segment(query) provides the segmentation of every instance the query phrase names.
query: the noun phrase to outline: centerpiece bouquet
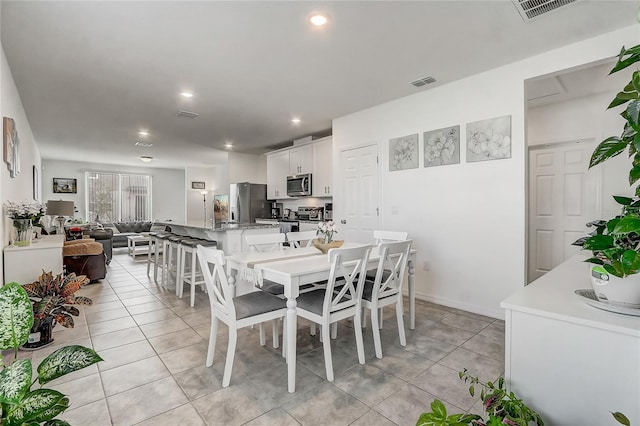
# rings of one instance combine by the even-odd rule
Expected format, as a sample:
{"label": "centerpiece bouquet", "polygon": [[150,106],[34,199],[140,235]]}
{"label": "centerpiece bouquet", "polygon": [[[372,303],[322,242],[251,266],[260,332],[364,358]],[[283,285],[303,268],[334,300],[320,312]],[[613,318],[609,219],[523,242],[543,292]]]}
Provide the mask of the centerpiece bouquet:
{"label": "centerpiece bouquet", "polygon": [[27,201],[17,202],[8,201],[4,203],[4,211],[13,221],[14,228],[16,229],[17,233],[14,244],[20,246],[29,245],[31,240],[33,225],[37,226],[41,226],[40,221],[44,214],[46,209],[45,205],[37,202],[31,203]]}
{"label": "centerpiece bouquet", "polygon": [[332,221],[328,221],[326,222],[320,222],[317,227],[316,234],[319,238],[317,238],[312,241],[313,245],[323,253],[327,253],[329,249],[333,248],[337,248],[342,246],[343,242],[342,240],[333,240],[333,235],[338,232],[334,222]]}

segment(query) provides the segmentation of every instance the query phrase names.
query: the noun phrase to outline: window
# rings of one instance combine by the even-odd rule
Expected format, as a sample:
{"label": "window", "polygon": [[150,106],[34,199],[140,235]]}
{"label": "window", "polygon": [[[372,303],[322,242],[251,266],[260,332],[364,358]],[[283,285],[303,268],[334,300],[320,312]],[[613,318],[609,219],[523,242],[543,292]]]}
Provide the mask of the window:
{"label": "window", "polygon": [[103,172],[86,172],[86,201],[87,220],[99,222],[134,221],[144,221],[151,220],[152,215],[151,208],[151,176],[145,175],[122,174]]}

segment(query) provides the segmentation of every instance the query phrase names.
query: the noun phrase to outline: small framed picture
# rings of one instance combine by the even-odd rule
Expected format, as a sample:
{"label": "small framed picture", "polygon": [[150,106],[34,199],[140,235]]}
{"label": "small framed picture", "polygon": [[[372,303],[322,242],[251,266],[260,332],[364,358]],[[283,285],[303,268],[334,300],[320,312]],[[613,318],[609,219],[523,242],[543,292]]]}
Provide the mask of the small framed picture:
{"label": "small framed picture", "polygon": [[69,178],[53,178],[53,193],[77,193],[77,179]]}
{"label": "small framed picture", "polygon": [[205,189],[205,182],[198,182],[192,181],[191,184],[191,188],[194,189]]}

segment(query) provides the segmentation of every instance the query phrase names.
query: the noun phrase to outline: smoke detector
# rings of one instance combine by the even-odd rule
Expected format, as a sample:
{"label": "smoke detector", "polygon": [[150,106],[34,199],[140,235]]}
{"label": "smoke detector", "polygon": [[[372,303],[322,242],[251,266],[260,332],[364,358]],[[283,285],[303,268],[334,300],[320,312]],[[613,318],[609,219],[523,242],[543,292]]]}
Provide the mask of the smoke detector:
{"label": "smoke detector", "polygon": [[515,6],[523,20],[526,22],[532,19],[552,11],[566,5],[576,2],[578,0],[512,0],[512,2]]}
{"label": "smoke detector", "polygon": [[200,115],[199,113],[183,110],[178,110],[177,115],[179,117],[191,118],[195,118],[199,116]]}

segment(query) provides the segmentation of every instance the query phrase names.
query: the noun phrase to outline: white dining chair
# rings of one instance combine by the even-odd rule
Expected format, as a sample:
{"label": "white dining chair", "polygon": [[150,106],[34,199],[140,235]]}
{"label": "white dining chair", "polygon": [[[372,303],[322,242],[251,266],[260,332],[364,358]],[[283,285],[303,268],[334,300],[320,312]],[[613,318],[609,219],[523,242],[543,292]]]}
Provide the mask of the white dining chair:
{"label": "white dining chair", "polygon": [[[224,322],[228,327],[229,336],[227,354],[222,383],[223,388],[229,386],[236,346],[238,329],[272,320],[274,336],[277,336],[279,320],[285,316],[287,308],[285,300],[262,292],[252,292],[233,298],[233,291],[227,280],[224,254],[221,250],[205,247],[198,245],[197,250],[198,260],[203,274],[210,302],[211,312],[211,326],[206,363],[207,368],[212,366],[214,357],[218,325],[218,321]],[[261,345],[264,345],[264,336],[261,336]]]}
{"label": "white dining chair", "polygon": [[290,246],[294,248],[309,247],[312,245],[312,240],[316,238],[316,231],[312,230],[308,231],[304,231],[290,232],[286,233],[286,239]]}
{"label": "white dining chair", "polygon": [[[245,235],[245,241],[251,252],[270,252],[284,249],[285,235],[284,233],[272,233],[269,234]],[[273,295],[280,296],[284,294],[284,286],[280,284],[267,280],[263,280],[262,285],[260,288],[262,291]]]}
{"label": "white dining chair", "polygon": [[[365,361],[361,322],[361,297],[364,286],[364,279],[371,246],[361,246],[350,248],[338,248],[329,250],[328,254],[330,265],[330,271],[326,289],[316,289],[299,295],[297,299],[297,314],[301,317],[320,325],[321,331],[327,380],[333,382],[334,376],[331,352],[330,325],[344,319],[353,317],[355,335],[359,363],[363,365]],[[337,279],[341,279],[341,287],[334,292],[335,284]]]}
{"label": "white dining chair", "polygon": [[380,327],[382,307],[391,305],[395,305],[399,337],[401,346],[406,346],[406,341],[403,318],[402,284],[412,242],[410,239],[404,241],[381,243],[378,247],[380,256],[374,281],[366,280],[362,294],[362,308],[370,310],[372,327],[376,357],[381,359],[382,355],[380,333]]}
{"label": "white dining chair", "polygon": [[269,234],[265,234],[245,235],[245,241],[251,252],[268,252],[278,250],[282,250],[285,239],[285,233],[271,233]]}

